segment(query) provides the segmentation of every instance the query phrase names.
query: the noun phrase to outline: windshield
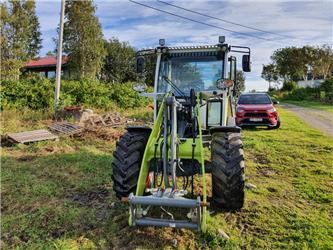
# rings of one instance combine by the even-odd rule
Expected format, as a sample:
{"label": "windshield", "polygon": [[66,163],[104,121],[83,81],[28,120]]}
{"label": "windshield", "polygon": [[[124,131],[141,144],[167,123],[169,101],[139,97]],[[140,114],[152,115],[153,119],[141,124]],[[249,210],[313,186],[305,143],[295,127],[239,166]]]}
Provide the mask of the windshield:
{"label": "windshield", "polygon": [[193,57],[173,57],[169,58],[165,56],[166,57],[162,58],[159,72],[158,85],[157,92],[166,92],[171,90],[173,88],[167,82],[167,78],[182,91],[186,94],[189,94],[192,87],[196,91],[212,91],[217,89],[216,84],[218,79],[222,78],[223,66],[223,60],[217,58],[217,56]]}
{"label": "windshield", "polygon": [[270,98],[265,94],[244,94],[239,97],[238,105],[239,104],[270,104],[272,103]]}

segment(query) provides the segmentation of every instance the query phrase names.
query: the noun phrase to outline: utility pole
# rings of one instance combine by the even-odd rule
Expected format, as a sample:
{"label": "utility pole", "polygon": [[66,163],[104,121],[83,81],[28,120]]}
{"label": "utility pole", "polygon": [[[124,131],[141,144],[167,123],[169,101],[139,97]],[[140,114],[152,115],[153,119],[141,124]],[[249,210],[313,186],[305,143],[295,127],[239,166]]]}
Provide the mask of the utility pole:
{"label": "utility pole", "polygon": [[58,44],[57,55],[56,75],[55,90],[55,111],[57,111],[59,103],[60,90],[61,80],[61,76],[62,56],[62,50],[63,36],[64,22],[65,4],[65,0],[61,0],[61,4],[60,21]]}

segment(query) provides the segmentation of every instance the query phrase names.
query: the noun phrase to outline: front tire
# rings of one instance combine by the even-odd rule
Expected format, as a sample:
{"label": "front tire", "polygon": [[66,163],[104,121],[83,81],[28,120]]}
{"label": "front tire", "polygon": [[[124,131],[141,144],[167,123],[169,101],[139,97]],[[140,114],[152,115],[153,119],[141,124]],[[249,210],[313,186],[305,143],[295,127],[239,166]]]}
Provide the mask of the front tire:
{"label": "front tire", "polygon": [[117,198],[128,197],[130,193],[135,192],[140,171],[141,163],[145,149],[150,133],[146,131],[128,131],[123,135],[117,143],[116,149],[113,154],[112,170],[113,190],[115,191]]}
{"label": "front tire", "polygon": [[280,128],[281,122],[279,118],[278,117],[277,124],[275,126],[271,127],[268,128],[270,129],[276,129]]}
{"label": "front tire", "polygon": [[273,128],[276,129],[280,128],[281,122],[279,118],[278,117],[277,125]]}
{"label": "front tire", "polygon": [[240,135],[240,133],[221,133],[219,132],[212,135],[211,151],[212,165],[212,182],[213,204],[218,208],[230,210],[236,210],[242,208],[244,203],[244,155],[242,147],[243,147]]}

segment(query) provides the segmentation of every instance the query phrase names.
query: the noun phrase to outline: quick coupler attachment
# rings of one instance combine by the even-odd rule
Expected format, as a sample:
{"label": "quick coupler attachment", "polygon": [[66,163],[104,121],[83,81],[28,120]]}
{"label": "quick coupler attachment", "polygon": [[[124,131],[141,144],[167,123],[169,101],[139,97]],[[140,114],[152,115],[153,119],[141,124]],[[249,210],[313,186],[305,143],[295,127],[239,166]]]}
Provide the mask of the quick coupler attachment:
{"label": "quick coupler attachment", "polygon": [[[187,228],[200,231],[202,216],[202,207],[207,205],[202,203],[199,196],[197,199],[188,199],[181,196],[184,195],[177,192],[172,192],[171,188],[167,188],[165,191],[160,189],[156,191],[151,195],[147,196],[136,196],[132,194],[128,197],[128,201],[130,208],[130,215],[129,224],[132,226],[151,226],[162,227],[183,228]],[[187,211],[184,216],[186,219],[179,220],[174,218],[174,216],[169,209],[180,208],[177,212],[177,217],[179,217],[179,211]],[[154,217],[152,217],[151,209],[153,211]],[[156,214],[160,214],[157,218]]]}

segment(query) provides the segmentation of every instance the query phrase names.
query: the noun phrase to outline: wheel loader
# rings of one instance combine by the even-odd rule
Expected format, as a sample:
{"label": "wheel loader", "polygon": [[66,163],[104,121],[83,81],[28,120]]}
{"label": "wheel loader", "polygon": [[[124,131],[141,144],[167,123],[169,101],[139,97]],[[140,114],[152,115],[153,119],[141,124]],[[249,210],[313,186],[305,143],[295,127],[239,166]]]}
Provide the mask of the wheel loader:
{"label": "wheel loader", "polygon": [[[146,126],[136,126],[128,127],[126,132],[119,140],[113,155],[112,170],[113,189],[117,197],[129,205],[129,226],[148,226],[186,228],[205,232],[207,227],[206,223],[208,207],[212,205],[215,209],[234,210],[240,209],[244,202],[244,160],[240,130],[235,124],[235,112],[234,108],[235,90],[237,85],[236,72],[236,57],[231,54],[242,53],[242,69],[246,72],[250,72],[250,48],[241,46],[232,46],[225,43],[225,37],[220,36],[217,45],[186,46],[170,47],[165,45],[165,39],[160,39],[159,46],[154,49],[142,50],[137,52],[136,59],[137,72],[143,76],[147,73],[145,69],[145,57],[154,55],[156,59],[156,66],[153,93],[145,93],[145,84],[138,85],[134,88],[143,95],[154,99],[154,123],[152,127]],[[208,178],[211,178],[212,190],[207,190]],[[211,193],[211,198],[206,194]]]}

